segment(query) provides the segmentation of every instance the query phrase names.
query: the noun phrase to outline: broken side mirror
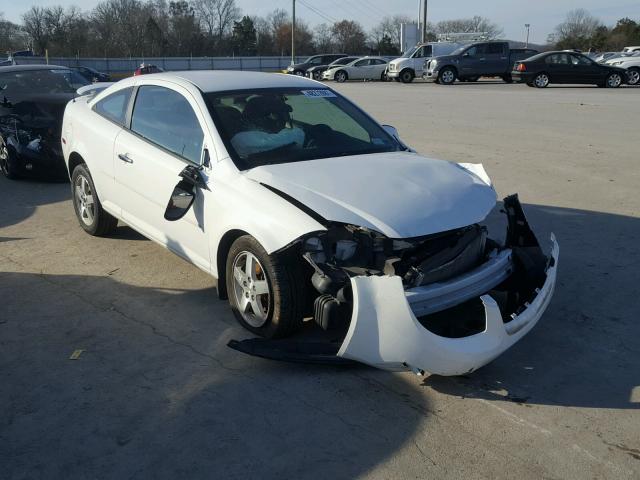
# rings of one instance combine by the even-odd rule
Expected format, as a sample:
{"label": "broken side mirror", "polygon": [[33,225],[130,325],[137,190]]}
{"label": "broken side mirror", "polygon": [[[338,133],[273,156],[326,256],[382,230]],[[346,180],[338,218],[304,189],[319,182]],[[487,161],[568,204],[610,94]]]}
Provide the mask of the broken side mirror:
{"label": "broken side mirror", "polygon": [[187,165],[180,174],[181,179],[174,189],[172,193],[165,212],[164,218],[169,221],[175,221],[184,217],[194,203],[197,193],[197,187],[207,189],[209,188],[201,175],[200,171],[196,166]]}

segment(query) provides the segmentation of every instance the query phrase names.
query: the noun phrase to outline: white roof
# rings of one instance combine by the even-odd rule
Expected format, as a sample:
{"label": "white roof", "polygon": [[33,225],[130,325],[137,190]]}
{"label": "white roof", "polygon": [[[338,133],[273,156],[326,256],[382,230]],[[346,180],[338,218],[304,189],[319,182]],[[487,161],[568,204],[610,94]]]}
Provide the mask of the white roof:
{"label": "white roof", "polygon": [[187,71],[166,72],[146,75],[137,78],[152,79],[164,79],[169,81],[184,80],[194,85],[204,92],[268,88],[317,88],[321,85],[326,88],[323,84],[306,78],[287,74],[240,71],[191,70]]}

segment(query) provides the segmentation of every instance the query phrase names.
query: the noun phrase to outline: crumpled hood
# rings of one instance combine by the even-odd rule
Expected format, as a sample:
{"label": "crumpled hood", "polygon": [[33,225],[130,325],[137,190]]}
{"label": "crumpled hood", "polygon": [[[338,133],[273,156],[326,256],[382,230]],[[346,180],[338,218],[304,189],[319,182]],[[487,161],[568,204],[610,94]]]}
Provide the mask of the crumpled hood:
{"label": "crumpled hood", "polygon": [[257,167],[246,172],[248,178],[277,189],[305,205],[327,220],[352,224],[376,230],[391,238],[411,238],[456,229],[482,221],[496,204],[496,194],[494,189],[477,176],[454,163],[422,157],[413,153],[394,152],[390,153],[340,157]]}

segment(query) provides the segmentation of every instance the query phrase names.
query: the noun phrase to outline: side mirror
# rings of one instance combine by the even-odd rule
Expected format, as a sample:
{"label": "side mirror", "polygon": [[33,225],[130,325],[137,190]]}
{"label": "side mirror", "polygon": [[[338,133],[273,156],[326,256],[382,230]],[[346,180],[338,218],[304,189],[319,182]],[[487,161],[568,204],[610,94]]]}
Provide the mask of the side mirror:
{"label": "side mirror", "polygon": [[464,57],[466,58],[471,56],[469,52],[465,52],[463,55],[463,57]]}
{"label": "side mirror", "polygon": [[184,217],[195,201],[197,191],[197,187],[209,189],[202,177],[199,169],[194,166],[188,165],[180,174],[181,180],[174,188],[165,211],[164,218],[169,221],[175,221]]}

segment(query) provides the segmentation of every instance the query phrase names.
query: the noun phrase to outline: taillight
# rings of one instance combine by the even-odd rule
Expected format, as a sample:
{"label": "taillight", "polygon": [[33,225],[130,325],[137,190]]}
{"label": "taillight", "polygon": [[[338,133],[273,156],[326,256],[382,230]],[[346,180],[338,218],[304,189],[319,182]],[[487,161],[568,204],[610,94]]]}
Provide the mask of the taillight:
{"label": "taillight", "polygon": [[526,71],[526,65],[522,63],[521,63],[517,66],[516,70],[520,72],[522,72]]}

